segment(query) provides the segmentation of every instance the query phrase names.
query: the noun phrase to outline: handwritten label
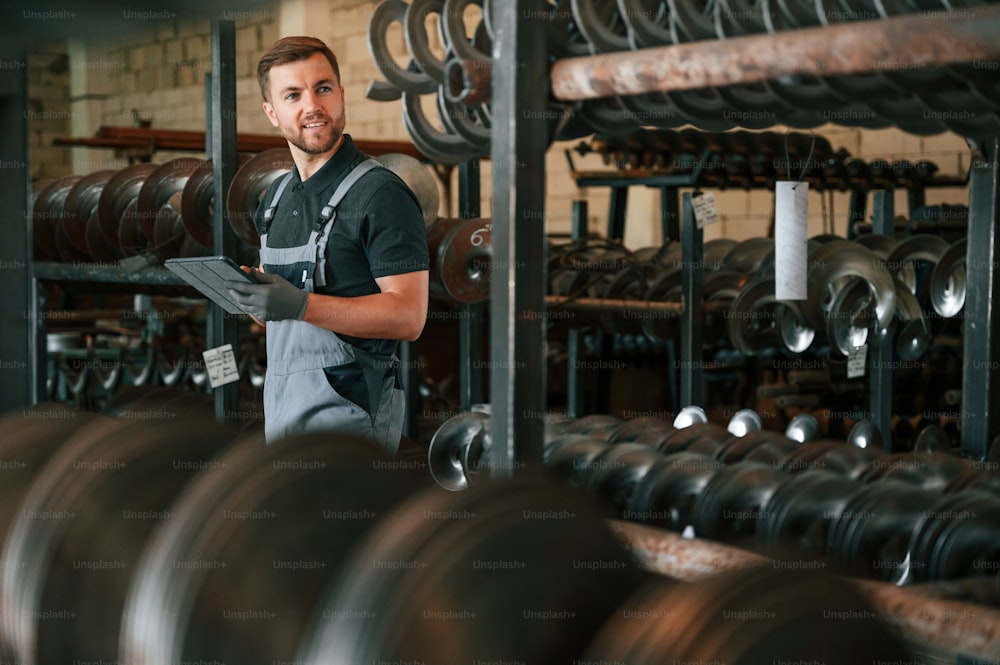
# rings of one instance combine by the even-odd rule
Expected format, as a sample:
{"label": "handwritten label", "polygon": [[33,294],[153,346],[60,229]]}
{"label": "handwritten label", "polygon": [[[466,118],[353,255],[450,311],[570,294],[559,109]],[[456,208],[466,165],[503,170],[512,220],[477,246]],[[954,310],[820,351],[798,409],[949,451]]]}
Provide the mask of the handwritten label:
{"label": "handwritten label", "polygon": [[719,222],[719,216],[714,195],[711,191],[692,197],[692,205],[696,223],[696,227],[700,229],[715,223]]}
{"label": "handwritten label", "polygon": [[239,372],[231,343],[202,352],[210,385],[213,388],[239,380]]}
{"label": "handwritten label", "polygon": [[852,347],[848,355],[847,368],[847,378],[857,378],[865,376],[866,368],[866,358],[867,344],[856,347]]}

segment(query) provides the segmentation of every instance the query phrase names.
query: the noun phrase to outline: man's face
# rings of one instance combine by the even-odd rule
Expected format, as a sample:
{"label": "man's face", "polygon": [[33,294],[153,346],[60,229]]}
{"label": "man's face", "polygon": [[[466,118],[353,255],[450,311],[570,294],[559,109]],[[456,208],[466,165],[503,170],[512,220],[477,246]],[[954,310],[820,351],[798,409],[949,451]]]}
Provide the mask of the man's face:
{"label": "man's face", "polygon": [[320,155],[328,152],[339,146],[345,125],[344,92],[328,60],[319,52],[309,58],[273,67],[269,73],[269,102],[263,102],[263,109],[273,125],[278,128],[290,143],[304,153],[312,155]]}

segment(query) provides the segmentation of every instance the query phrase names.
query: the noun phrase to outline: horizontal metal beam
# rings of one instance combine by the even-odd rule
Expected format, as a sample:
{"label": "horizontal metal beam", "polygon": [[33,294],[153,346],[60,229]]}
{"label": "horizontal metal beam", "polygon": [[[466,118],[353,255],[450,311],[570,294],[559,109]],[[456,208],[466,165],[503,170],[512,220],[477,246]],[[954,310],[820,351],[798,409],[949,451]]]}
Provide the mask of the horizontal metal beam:
{"label": "horizontal metal beam", "polygon": [[[895,628],[905,640],[918,647],[940,654],[962,654],[991,662],[1000,660],[1000,611],[986,606],[936,598],[887,583],[851,578],[852,582],[865,594],[879,618]],[[649,526],[620,521],[608,521],[612,530],[646,570],[684,581],[696,581],[725,571],[764,565],[777,566],[779,562],[746,550],[706,540],[685,538],[678,534]]]}
{"label": "horizontal metal beam", "polygon": [[[114,149],[128,149],[202,151],[206,150],[205,133],[191,130],[178,130],[138,127],[101,126],[93,137],[54,137],[52,145],[77,146]],[[405,141],[355,139],[355,145],[364,152],[375,156],[390,153],[403,153],[422,160],[427,159],[413,144]],[[241,133],[236,136],[238,150],[242,152],[262,152],[270,149],[287,147],[287,142],[282,136]]]}
{"label": "horizontal metal beam", "polygon": [[[585,311],[643,313],[654,313],[665,318],[670,315],[681,316],[684,311],[684,304],[680,302],[634,300],[607,298],[572,297],[558,296],[545,296],[546,309],[563,309],[575,311]],[[727,311],[731,308],[731,302],[723,300],[705,302],[702,307],[706,313],[715,313]]]}
{"label": "horizontal metal beam", "polygon": [[916,14],[888,19],[846,23],[829,26],[751,35],[581,57],[561,59],[554,63],[550,74],[553,96],[561,101],[577,101],[621,95],[631,95],[746,84],[796,75],[830,76],[1000,59],[1000,6],[977,6],[959,13],[935,12],[932,17]]}

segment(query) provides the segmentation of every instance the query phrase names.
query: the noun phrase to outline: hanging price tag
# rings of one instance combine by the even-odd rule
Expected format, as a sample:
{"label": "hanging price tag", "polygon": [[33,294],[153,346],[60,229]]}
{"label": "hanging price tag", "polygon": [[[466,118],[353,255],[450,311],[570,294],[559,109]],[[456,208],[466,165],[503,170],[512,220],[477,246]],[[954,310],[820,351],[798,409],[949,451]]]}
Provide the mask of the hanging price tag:
{"label": "hanging price tag", "polygon": [[807,223],[808,183],[800,182],[780,181],[776,183],[775,258],[776,300],[807,300]]}
{"label": "hanging price tag", "polygon": [[847,378],[855,378],[864,377],[866,372],[866,358],[867,344],[856,347],[852,347],[848,355],[847,368]]}
{"label": "hanging price tag", "polygon": [[204,351],[203,355],[210,385],[213,388],[239,380],[238,368],[231,344],[227,344],[222,346]]}
{"label": "hanging price tag", "polygon": [[700,229],[712,224],[719,222],[719,216],[714,196],[712,192],[707,192],[692,197],[692,205],[696,223],[696,227]]}

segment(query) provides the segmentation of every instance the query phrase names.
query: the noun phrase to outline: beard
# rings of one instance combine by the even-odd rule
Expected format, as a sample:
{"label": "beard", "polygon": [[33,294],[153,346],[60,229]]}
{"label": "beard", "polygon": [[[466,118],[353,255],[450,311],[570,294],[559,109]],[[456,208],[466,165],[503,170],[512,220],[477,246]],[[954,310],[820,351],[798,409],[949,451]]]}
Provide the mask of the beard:
{"label": "beard", "polygon": [[304,153],[314,155],[324,154],[332,150],[341,141],[345,124],[345,116],[342,111],[337,117],[323,116],[316,116],[304,120],[303,125],[311,122],[324,120],[329,121],[322,133],[311,133],[308,137],[305,131],[296,126],[287,128],[283,133],[285,138],[293,145]]}

